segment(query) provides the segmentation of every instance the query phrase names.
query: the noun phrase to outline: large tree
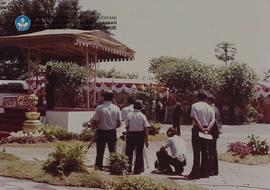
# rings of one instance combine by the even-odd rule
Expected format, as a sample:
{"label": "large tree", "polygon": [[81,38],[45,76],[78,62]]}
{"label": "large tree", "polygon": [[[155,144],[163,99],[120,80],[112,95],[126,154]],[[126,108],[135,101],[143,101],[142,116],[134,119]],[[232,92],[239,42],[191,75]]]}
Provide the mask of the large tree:
{"label": "large tree", "polygon": [[254,70],[251,68],[246,64],[242,63],[243,64],[237,63],[233,63],[228,66],[219,68],[218,73],[220,81],[219,96],[221,96],[225,97],[228,101],[229,105],[233,106],[237,105],[243,108],[247,108],[246,107],[251,101],[254,97],[256,92],[256,87],[258,78]]}
{"label": "large tree", "polygon": [[164,84],[171,89],[177,91],[178,94],[184,98],[187,97],[197,91],[202,89],[214,92],[216,92],[212,89],[217,89],[219,80],[218,79],[217,73],[212,65],[208,65],[200,62],[192,58],[185,59],[181,59],[170,57],[161,57],[159,58],[155,58],[150,61],[150,63],[154,63],[153,68],[157,80]]}
{"label": "large tree", "polygon": [[151,63],[155,63],[155,76],[158,81],[164,84],[168,87],[173,90],[178,91],[179,95],[185,98],[190,97],[190,95],[199,90],[202,89],[206,90],[213,94],[217,95],[219,97],[224,97],[229,105],[232,106],[237,105],[245,109],[247,105],[251,103],[251,101],[254,97],[256,90],[257,75],[256,75],[255,71],[246,64],[237,63],[233,63],[227,66],[220,66],[208,65],[200,62],[191,58],[187,59],[180,59],[168,57],[161,57],[159,58],[155,58],[151,60]]}
{"label": "large tree", "polygon": [[216,56],[218,60],[223,61],[226,65],[227,67],[228,62],[233,61],[235,60],[235,56],[237,53],[237,49],[236,49],[234,44],[233,43],[229,43],[229,42],[224,41],[219,43],[218,43],[216,48],[215,49],[215,54],[216,52],[215,56]]}
{"label": "large tree", "polygon": [[[13,0],[8,3],[4,3],[4,1],[0,0],[0,35],[4,36],[9,35],[16,35],[23,34],[40,31],[46,29],[57,29],[68,28],[90,30],[102,28],[101,29],[107,28],[99,25],[103,25],[97,22],[100,16],[100,13],[94,10],[92,11],[88,10],[82,11],[79,6],[78,0],[58,0],[60,1],[52,0]],[[24,54],[22,53],[21,49],[15,48],[0,48],[0,79],[17,79],[20,75],[24,74],[27,67]],[[31,20],[31,26],[28,31],[20,32],[17,30],[14,24],[15,19],[21,15],[27,15]],[[103,30],[108,33],[110,31]]]}

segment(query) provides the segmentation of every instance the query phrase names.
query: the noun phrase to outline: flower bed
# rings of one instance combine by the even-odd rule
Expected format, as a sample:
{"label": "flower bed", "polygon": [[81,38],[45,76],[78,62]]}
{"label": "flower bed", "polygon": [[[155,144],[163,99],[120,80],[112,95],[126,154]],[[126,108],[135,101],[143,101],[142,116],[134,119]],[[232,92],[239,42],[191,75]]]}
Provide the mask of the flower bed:
{"label": "flower bed", "polygon": [[261,140],[261,138],[252,134],[252,135],[248,136],[248,142],[234,142],[229,144],[227,153],[220,155],[220,160],[237,163],[247,164],[254,165],[258,164],[262,164],[270,162],[269,150],[269,146],[266,141],[267,140]]}
{"label": "flower bed", "polygon": [[45,143],[49,142],[48,141],[48,139],[42,134],[44,133],[38,132],[32,132],[26,133],[22,131],[20,131],[15,133],[15,132],[10,133],[10,136],[9,136],[0,140],[0,144],[14,143],[25,144]]}

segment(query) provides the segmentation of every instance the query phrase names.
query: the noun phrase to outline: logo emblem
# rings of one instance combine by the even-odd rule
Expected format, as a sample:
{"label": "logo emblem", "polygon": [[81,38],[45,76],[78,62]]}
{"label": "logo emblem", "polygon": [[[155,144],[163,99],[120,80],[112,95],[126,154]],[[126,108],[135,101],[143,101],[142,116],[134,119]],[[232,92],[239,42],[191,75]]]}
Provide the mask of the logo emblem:
{"label": "logo emblem", "polygon": [[27,16],[23,15],[22,15],[18,17],[17,17],[15,21],[15,25],[19,32],[20,31],[25,31],[29,29],[30,27],[31,22],[29,18]]}

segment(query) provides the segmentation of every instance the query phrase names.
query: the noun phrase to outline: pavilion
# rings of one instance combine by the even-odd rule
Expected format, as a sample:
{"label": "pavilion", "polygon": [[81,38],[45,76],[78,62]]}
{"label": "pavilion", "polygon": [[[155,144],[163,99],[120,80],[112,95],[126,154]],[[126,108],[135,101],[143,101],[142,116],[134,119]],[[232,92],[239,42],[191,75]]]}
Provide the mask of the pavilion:
{"label": "pavilion", "polygon": [[[135,52],[103,31],[97,30],[93,30],[89,31],[72,29],[51,29],[22,35],[0,37],[0,47],[14,47],[21,48],[27,58],[28,68],[28,78],[31,78],[31,63],[38,65],[41,59],[51,60],[72,61],[80,64],[84,64],[87,70],[92,69],[94,70],[94,87],[96,82],[96,63],[101,62],[124,61],[133,60]],[[87,108],[89,109],[90,105],[89,100],[89,90],[90,72],[88,72],[87,81]],[[94,98],[93,97],[94,105],[96,102],[96,91],[94,90],[93,94]]]}

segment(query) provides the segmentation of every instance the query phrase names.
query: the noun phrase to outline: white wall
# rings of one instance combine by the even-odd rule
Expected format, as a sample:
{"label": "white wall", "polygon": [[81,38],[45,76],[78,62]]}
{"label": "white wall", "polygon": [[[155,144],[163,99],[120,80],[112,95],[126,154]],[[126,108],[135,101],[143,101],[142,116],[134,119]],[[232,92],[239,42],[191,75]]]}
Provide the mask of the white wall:
{"label": "white wall", "polygon": [[46,115],[48,124],[57,125],[61,126],[65,128],[70,132],[79,133],[83,129],[82,124],[83,122],[91,120],[90,119],[94,113],[93,111],[47,111]]}

